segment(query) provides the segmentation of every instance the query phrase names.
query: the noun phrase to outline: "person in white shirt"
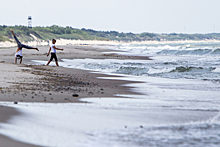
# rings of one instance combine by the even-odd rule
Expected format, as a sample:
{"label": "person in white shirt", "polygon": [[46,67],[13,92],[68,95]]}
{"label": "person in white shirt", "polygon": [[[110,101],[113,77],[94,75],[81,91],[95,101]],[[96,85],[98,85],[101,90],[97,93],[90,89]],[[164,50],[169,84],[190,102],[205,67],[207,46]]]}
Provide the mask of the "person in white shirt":
{"label": "person in white shirt", "polygon": [[17,63],[17,59],[20,59],[20,65],[22,62],[22,57],[23,59],[22,52],[22,48],[30,49],[34,49],[38,51],[39,51],[38,48],[31,47],[23,44],[18,40],[13,31],[13,30],[10,29],[10,31],[11,31],[16,42],[18,47],[16,52],[15,55],[15,65]]}
{"label": "person in white shirt", "polygon": [[54,39],[52,39],[52,45],[51,43],[49,51],[47,55],[48,57],[51,51],[51,57],[47,64],[48,66],[53,59],[54,57],[56,65],[59,66],[58,64],[58,60],[56,54],[56,50],[62,50],[62,51],[65,49],[60,49],[56,47],[55,46],[56,40]]}

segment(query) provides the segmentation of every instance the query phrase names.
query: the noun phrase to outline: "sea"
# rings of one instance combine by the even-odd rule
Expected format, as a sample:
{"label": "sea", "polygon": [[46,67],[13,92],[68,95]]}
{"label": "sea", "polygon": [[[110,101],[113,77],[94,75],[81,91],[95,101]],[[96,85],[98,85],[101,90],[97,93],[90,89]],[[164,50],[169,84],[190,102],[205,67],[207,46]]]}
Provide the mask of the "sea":
{"label": "sea", "polygon": [[[108,75],[120,75],[123,77],[101,77],[107,79],[112,79],[136,81],[142,82],[125,85],[123,86],[130,86],[133,91],[140,93],[140,95],[130,95],[124,94],[115,96],[125,97],[125,99],[107,99],[102,101],[95,99],[90,99],[82,100],[92,102],[90,106],[94,105],[94,107],[102,108],[99,112],[110,118],[119,115],[116,119],[120,120],[126,115],[126,120],[121,121],[129,123],[120,128],[108,127],[105,129],[97,129],[84,132],[88,137],[87,141],[82,143],[82,146],[89,147],[169,147],[220,147],[220,52],[220,43],[212,42],[196,42],[192,43],[176,43],[142,44],[132,44],[110,45],[105,47],[112,51],[104,53],[114,53],[122,55],[135,56],[147,56],[153,60],[107,59],[62,59],[62,62],[59,62],[60,66],[68,68],[74,68],[93,71],[95,73],[102,73]],[[37,64],[44,64],[48,61],[33,60]],[[115,114],[111,116],[110,113],[105,113],[108,109],[114,110]],[[82,108],[87,109],[88,105],[80,106],[76,109]],[[133,125],[129,125],[130,121],[134,122]],[[78,106],[70,106],[71,109]],[[95,108],[88,110],[92,112]],[[60,145],[52,144],[55,147]],[[46,145],[50,146],[50,144],[41,144]]]}
{"label": "sea", "polygon": [[115,49],[115,53],[124,55],[139,56],[149,56],[153,61],[135,60],[126,60],[106,59],[102,60],[92,59],[83,60],[77,59],[69,60],[63,59],[63,62],[67,62],[65,63],[68,64],[63,66],[67,67],[85,69],[96,71],[121,74],[136,76],[151,77],[167,78],[172,79],[195,79],[203,81],[211,81],[218,84],[220,79],[219,75],[220,69],[219,63],[220,59],[220,43],[189,43],[187,44],[174,43],[170,44],[142,44],[120,45],[116,45],[110,49]]}

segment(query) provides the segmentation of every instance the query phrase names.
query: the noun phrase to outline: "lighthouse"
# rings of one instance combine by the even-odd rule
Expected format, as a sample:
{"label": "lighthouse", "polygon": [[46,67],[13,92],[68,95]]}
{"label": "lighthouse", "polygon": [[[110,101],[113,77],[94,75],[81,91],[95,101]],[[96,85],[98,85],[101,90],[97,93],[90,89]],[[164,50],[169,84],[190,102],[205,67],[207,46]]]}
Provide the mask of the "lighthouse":
{"label": "lighthouse", "polygon": [[30,16],[28,16],[28,28],[32,28],[32,17]]}

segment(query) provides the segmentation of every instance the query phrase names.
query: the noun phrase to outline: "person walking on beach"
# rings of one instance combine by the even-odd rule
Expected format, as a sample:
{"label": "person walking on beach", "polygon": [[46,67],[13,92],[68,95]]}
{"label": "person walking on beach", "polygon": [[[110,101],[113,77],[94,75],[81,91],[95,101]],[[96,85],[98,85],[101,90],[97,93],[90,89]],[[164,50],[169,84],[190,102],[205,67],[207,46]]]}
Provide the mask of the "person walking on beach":
{"label": "person walking on beach", "polygon": [[51,57],[47,64],[48,66],[53,59],[54,57],[56,65],[59,66],[58,63],[57,57],[56,54],[56,50],[62,50],[62,51],[65,49],[60,49],[56,47],[55,46],[56,40],[54,39],[52,39],[52,45],[51,43],[49,51],[47,55],[48,57],[51,51]]}
{"label": "person walking on beach", "polygon": [[9,30],[11,31],[16,42],[18,47],[16,52],[15,55],[15,64],[17,64],[17,59],[20,59],[20,65],[22,62],[22,57],[23,59],[22,52],[22,48],[30,49],[34,49],[38,51],[39,51],[38,48],[31,47],[20,43],[20,42],[15,35],[12,29]]}

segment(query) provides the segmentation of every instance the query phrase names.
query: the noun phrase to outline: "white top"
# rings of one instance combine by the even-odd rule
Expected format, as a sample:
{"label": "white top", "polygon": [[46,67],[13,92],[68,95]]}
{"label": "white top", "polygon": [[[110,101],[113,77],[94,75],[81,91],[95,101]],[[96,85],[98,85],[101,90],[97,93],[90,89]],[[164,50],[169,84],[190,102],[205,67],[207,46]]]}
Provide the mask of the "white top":
{"label": "white top", "polygon": [[52,44],[50,45],[51,49],[51,53],[56,53],[56,49],[54,48],[55,44]]}
{"label": "white top", "polygon": [[22,50],[19,50],[19,51],[15,53],[15,57],[18,55],[22,56]]}

